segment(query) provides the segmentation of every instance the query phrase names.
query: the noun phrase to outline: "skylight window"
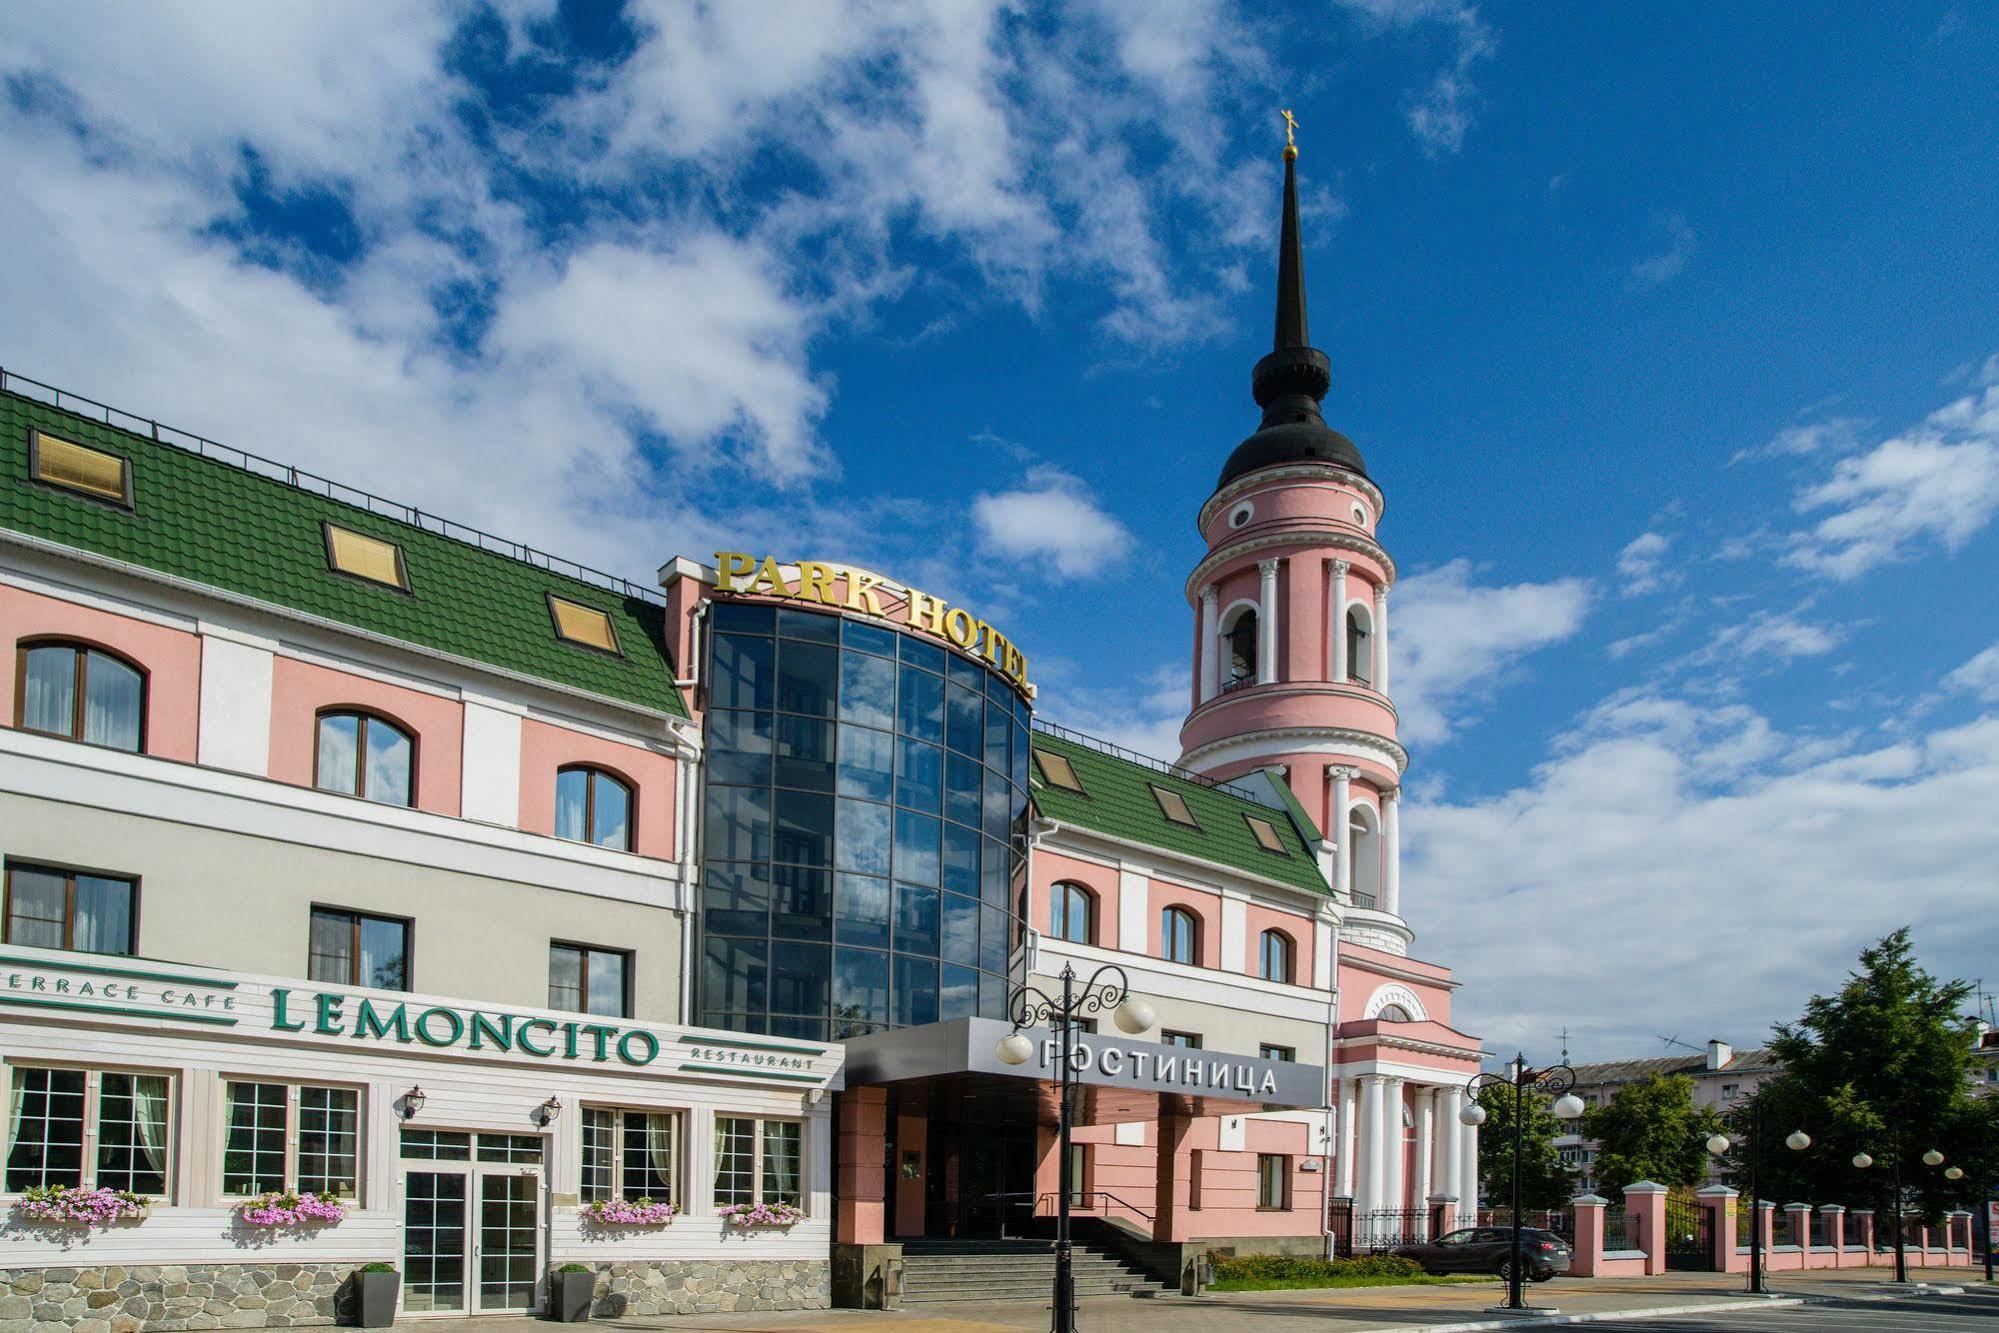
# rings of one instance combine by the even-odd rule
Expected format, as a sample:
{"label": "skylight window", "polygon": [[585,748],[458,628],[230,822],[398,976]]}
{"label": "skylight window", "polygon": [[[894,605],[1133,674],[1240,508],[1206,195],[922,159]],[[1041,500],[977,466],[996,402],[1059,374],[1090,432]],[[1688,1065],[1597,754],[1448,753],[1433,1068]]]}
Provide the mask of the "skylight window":
{"label": "skylight window", "polygon": [[37,481],[128,507],[132,504],[131,470],[129,460],[122,456],[36,431],[30,433],[30,474]]}
{"label": "skylight window", "polygon": [[1080,794],[1085,792],[1068,758],[1045,751],[1035,751],[1035,757],[1040,766],[1044,780],[1050,785]]}
{"label": "skylight window", "polygon": [[1169,821],[1193,828],[1200,828],[1184,799],[1179,793],[1154,786],[1151,789],[1164,815]]}
{"label": "skylight window", "polygon": [[560,598],[551,594],[548,599],[557,637],[567,642],[613,654],[621,653],[610,617],[604,611]]}
{"label": "skylight window", "polygon": [[408,572],[399,546],[329,522],[324,525],[329,568],[352,577],[409,592]]}
{"label": "skylight window", "polygon": [[1266,820],[1245,814],[1244,818],[1255,836],[1258,843],[1264,850],[1283,855],[1289,854],[1273,824]]}

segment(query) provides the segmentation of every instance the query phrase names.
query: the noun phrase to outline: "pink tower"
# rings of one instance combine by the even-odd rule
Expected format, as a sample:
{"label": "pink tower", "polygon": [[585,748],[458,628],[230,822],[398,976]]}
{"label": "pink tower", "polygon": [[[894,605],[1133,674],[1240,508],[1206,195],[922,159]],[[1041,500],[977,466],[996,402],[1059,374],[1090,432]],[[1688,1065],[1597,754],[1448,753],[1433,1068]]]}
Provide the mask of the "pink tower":
{"label": "pink tower", "polygon": [[1181,730],[1182,766],[1220,779],[1276,767],[1325,836],[1318,851],[1344,910],[1343,938],[1400,955],[1412,938],[1399,911],[1398,804],[1407,755],[1396,739],[1397,716],[1389,696],[1388,595],[1396,567],[1375,536],[1384,503],[1353,441],[1326,425],[1319,406],[1331,383],[1329,359],[1309,345],[1293,150],[1287,147],[1274,349],[1254,366],[1252,388],[1263,422],[1232,454],[1197,519],[1209,549],[1187,580],[1195,634],[1193,706]]}

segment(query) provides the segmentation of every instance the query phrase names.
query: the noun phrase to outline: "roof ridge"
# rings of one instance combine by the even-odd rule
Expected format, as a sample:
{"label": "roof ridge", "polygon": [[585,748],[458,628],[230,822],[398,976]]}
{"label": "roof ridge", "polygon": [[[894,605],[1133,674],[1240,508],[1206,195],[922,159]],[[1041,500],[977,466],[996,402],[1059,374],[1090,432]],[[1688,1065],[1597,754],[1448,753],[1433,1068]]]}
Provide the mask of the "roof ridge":
{"label": "roof ridge", "polygon": [[[103,413],[102,425],[280,485],[285,485],[367,514],[598,589],[663,606],[666,600],[660,592],[610,573],[368,491],[157,421],[0,367],[0,393],[64,412],[87,421],[92,418],[65,402],[84,404]],[[14,385],[27,385],[53,394],[53,401],[16,389]],[[143,432],[113,419],[115,415],[151,428]],[[235,457],[218,457],[209,451],[218,451]],[[375,506],[388,506],[395,512],[383,512]]]}
{"label": "roof ridge", "polygon": [[1108,757],[1149,769],[1160,775],[1237,797],[1267,809],[1282,809],[1275,799],[1257,793],[1254,789],[1241,786],[1237,779],[1219,779],[1183,768],[1177,764],[1135,751],[1111,741],[1050,722],[1037,716],[1033,721],[1033,731],[1080,746]]}

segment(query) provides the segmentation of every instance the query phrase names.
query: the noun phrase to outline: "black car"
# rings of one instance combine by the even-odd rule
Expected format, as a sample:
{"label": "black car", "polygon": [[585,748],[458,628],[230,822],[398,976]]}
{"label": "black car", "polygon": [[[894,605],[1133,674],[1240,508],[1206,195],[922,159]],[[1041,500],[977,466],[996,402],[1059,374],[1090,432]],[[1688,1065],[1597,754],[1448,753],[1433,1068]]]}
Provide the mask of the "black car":
{"label": "black car", "polygon": [[[1462,1228],[1425,1243],[1396,1247],[1390,1253],[1417,1261],[1430,1274],[1491,1273],[1506,1277],[1511,1250],[1512,1229],[1505,1227]],[[1520,1243],[1525,1277],[1540,1283],[1569,1268],[1572,1256],[1568,1242],[1556,1233],[1544,1229],[1522,1227]]]}

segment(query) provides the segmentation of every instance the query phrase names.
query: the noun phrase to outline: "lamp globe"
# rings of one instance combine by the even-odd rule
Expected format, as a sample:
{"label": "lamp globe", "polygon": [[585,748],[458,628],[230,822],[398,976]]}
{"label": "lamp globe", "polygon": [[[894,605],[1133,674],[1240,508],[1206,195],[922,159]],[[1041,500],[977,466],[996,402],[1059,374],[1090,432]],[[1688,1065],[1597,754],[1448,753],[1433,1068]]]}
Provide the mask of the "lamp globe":
{"label": "lamp globe", "polygon": [[1854,1155],[1851,1160],[1854,1167],[1864,1170],[1873,1165],[1874,1159],[1868,1154],[1863,1151]]}
{"label": "lamp globe", "polygon": [[1785,1138],[1786,1145],[1793,1150],[1801,1151],[1810,1147],[1812,1142],[1811,1137],[1801,1130],[1795,1130]]}
{"label": "lamp globe", "polygon": [[1940,1151],[1933,1148],[1925,1152],[1921,1159],[1925,1165],[1933,1167],[1943,1164],[1944,1156]]}
{"label": "lamp globe", "polygon": [[1144,1000],[1136,997],[1128,997],[1114,1012],[1113,1017],[1119,1029],[1128,1034],[1142,1033],[1153,1026],[1156,1016],[1151,1005]]}
{"label": "lamp globe", "polygon": [[1488,1118],[1485,1108],[1474,1100],[1467,1104],[1459,1113],[1458,1118],[1462,1124],[1475,1127],[1483,1124]]}
{"label": "lamp globe", "polygon": [[1719,1156],[1726,1152],[1730,1146],[1730,1141],[1725,1135],[1716,1134],[1707,1138],[1705,1142],[1706,1149],[1711,1155]]}
{"label": "lamp globe", "polygon": [[1584,1114],[1585,1106],[1581,1099],[1571,1093],[1566,1093],[1554,1102],[1551,1112],[1561,1120],[1576,1120]]}
{"label": "lamp globe", "polygon": [[1010,1065],[1019,1065],[1028,1061],[1033,1055],[1033,1045],[1030,1039],[1016,1030],[999,1040],[995,1048],[998,1059]]}

